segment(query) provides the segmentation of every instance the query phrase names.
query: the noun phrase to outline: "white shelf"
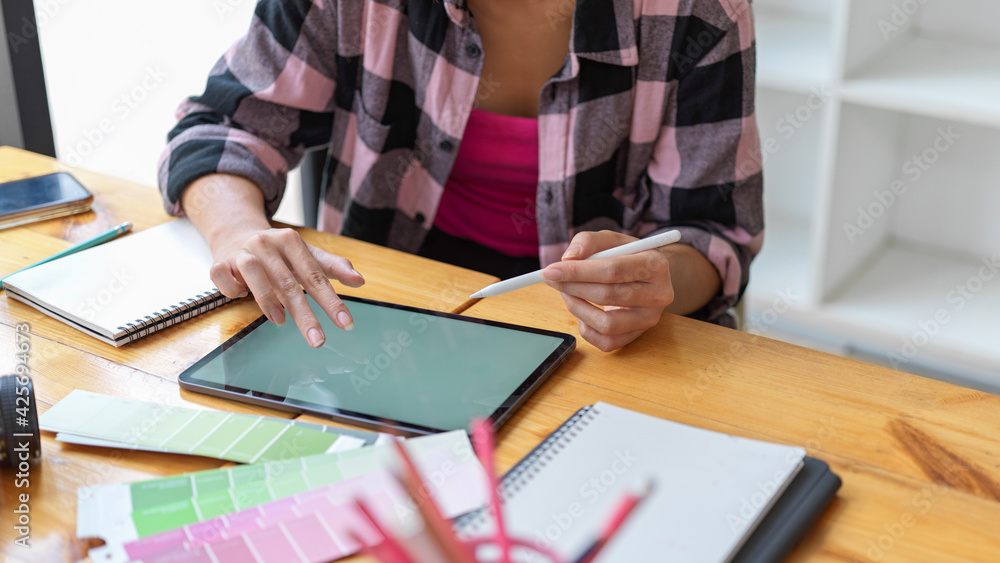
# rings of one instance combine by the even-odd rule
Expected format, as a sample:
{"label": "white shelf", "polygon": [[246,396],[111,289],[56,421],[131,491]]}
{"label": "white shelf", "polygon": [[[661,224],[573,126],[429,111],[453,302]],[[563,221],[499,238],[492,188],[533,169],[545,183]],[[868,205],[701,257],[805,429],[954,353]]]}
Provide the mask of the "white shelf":
{"label": "white shelf", "polygon": [[755,14],[757,46],[757,81],[760,86],[807,93],[816,86],[831,83],[835,76],[834,66],[832,25],[828,20],[807,16],[795,16],[779,10],[758,9]]}
{"label": "white shelf", "polygon": [[[1000,5],[996,0],[955,0],[945,3],[920,2],[920,8],[888,36],[877,24],[901,5],[898,0],[760,0],[754,3],[757,33],[758,122],[762,139],[772,147],[765,163],[766,236],[762,252],[752,264],[745,300],[745,328],[766,335],[782,333],[811,345],[889,365],[893,353],[898,368],[1000,394],[1000,275],[979,281],[980,255],[1000,254],[1000,226],[994,217],[1000,195],[1000,48],[995,31]],[[957,288],[975,279],[974,298],[962,297]],[[814,98],[822,86],[821,103]],[[947,315],[945,324],[934,317]]]}
{"label": "white shelf", "polygon": [[809,223],[799,218],[782,214],[769,214],[765,227],[765,242],[761,252],[751,264],[750,281],[746,294],[747,305],[751,312],[758,312],[774,306],[775,299],[781,299],[785,295],[790,296],[797,307],[804,306],[808,299],[808,292],[810,288],[810,277],[812,248]]}
{"label": "white shelf", "polygon": [[976,46],[954,41],[927,38],[918,36],[902,43],[899,47],[847,81],[842,88],[842,95],[845,100],[877,107],[975,123],[1000,126],[1000,49]]}
{"label": "white shelf", "polygon": [[[984,386],[999,386],[996,375],[1000,371],[1000,356],[996,353],[1000,339],[1000,275],[984,268],[983,273],[993,277],[987,281],[980,277],[980,271],[985,265],[981,258],[919,250],[900,244],[890,244],[876,256],[841,295],[823,306],[827,326],[841,333],[855,348],[883,356],[893,353],[918,368],[945,369],[961,379]],[[917,352],[909,359],[904,338],[909,339]],[[941,323],[934,317],[945,314],[948,321]],[[969,297],[959,292],[959,286],[966,286]],[[969,284],[973,278],[980,281]]]}

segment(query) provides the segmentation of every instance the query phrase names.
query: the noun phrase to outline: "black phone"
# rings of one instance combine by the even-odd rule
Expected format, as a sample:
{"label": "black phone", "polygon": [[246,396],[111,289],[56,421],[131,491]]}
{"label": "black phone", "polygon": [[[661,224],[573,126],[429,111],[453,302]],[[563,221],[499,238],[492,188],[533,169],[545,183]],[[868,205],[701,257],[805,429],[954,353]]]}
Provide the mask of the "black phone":
{"label": "black phone", "polygon": [[75,178],[67,172],[59,172],[50,174],[0,183],[0,229],[87,211],[93,201],[93,195]]}

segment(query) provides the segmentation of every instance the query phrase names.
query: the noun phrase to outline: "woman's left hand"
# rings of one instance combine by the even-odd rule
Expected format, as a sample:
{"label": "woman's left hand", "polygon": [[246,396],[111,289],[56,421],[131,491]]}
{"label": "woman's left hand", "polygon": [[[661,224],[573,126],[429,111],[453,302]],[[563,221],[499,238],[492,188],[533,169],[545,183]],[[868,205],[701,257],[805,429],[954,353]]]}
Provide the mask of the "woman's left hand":
{"label": "woman's left hand", "polygon": [[580,232],[572,240],[561,261],[548,266],[543,273],[548,285],[560,291],[569,311],[577,317],[581,336],[602,351],[611,351],[624,346],[658,323],[664,309],[674,301],[674,290],[666,247],[614,258],[583,260],[597,252],[634,241],[635,237],[612,231]]}

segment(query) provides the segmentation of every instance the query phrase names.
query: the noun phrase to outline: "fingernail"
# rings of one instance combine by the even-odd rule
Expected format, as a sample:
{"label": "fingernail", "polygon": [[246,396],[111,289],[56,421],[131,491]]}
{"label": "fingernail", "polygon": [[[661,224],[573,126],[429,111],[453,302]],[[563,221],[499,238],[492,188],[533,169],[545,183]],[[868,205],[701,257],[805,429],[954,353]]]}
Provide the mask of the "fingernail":
{"label": "fingernail", "polygon": [[345,311],[341,311],[337,317],[338,321],[343,328],[345,330],[349,331],[354,329],[354,324],[352,319],[350,315]]}
{"label": "fingernail", "polygon": [[543,278],[547,280],[551,280],[555,281],[561,279],[563,275],[561,270],[557,269],[550,268],[546,268],[542,273]]}
{"label": "fingernail", "polygon": [[282,308],[277,307],[272,310],[270,315],[272,322],[279,326],[283,326],[285,323],[285,318],[284,313]]}
{"label": "fingernail", "polygon": [[563,254],[562,259],[568,259],[578,257],[582,251],[581,245],[577,244],[571,244]]}
{"label": "fingernail", "polygon": [[313,328],[308,331],[308,340],[311,347],[316,348],[320,347],[324,342],[325,339],[323,334],[319,329]]}
{"label": "fingernail", "polygon": [[360,278],[360,282],[358,283],[353,282],[353,281],[349,283],[343,282],[350,287],[359,287],[363,286],[366,282],[365,278],[358,272],[352,268],[351,272],[359,278]]}
{"label": "fingernail", "polygon": [[244,298],[248,296],[249,294],[249,290],[246,288],[245,287],[239,295],[239,298]]}

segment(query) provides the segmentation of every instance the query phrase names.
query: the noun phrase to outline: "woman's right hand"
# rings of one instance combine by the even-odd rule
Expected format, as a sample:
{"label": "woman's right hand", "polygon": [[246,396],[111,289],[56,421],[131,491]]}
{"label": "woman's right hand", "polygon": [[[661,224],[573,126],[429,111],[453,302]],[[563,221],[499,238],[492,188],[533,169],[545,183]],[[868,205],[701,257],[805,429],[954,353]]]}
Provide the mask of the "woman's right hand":
{"label": "woman's right hand", "polygon": [[215,262],[211,269],[211,278],[224,295],[234,298],[245,297],[248,289],[267,318],[280,326],[286,322],[286,310],[311,347],[318,348],[325,342],[325,335],[306,298],[303,289],[315,300],[337,326],[345,330],[353,329],[353,319],[350,313],[331,285],[329,278],[333,278],[350,287],[359,287],[366,282],[348,260],[308,244],[293,229],[242,229],[217,242],[214,252]]}
{"label": "woman's right hand", "polygon": [[311,347],[318,348],[325,342],[325,335],[303,292],[303,287],[338,327],[350,331],[353,327],[353,317],[332,287],[329,278],[333,278],[350,287],[359,287],[366,282],[348,260],[307,244],[294,229],[272,229],[264,211],[264,202],[261,190],[247,179],[227,174],[214,174],[199,178],[188,186],[182,195],[182,209],[209,244],[215,261],[210,272],[211,278],[223,294],[232,298],[246,297],[249,290],[268,319],[279,325],[286,323],[286,310]]}

